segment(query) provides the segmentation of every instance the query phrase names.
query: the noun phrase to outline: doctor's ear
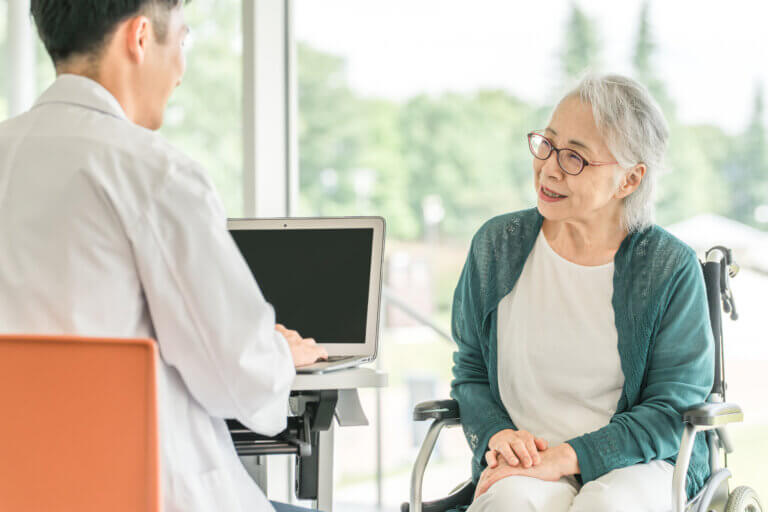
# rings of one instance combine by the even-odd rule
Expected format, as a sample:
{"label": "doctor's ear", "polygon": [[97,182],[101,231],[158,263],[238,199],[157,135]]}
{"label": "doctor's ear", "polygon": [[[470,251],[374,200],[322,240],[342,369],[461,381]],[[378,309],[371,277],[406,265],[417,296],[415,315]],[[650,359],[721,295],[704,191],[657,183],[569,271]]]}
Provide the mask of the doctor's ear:
{"label": "doctor's ear", "polygon": [[617,198],[622,199],[628,196],[638,188],[647,170],[646,164],[639,163],[625,173],[620,182],[616,194]]}
{"label": "doctor's ear", "polygon": [[137,16],[126,21],[124,37],[128,53],[132,60],[137,63],[143,62],[151,35],[151,23],[148,17],[144,16]]}

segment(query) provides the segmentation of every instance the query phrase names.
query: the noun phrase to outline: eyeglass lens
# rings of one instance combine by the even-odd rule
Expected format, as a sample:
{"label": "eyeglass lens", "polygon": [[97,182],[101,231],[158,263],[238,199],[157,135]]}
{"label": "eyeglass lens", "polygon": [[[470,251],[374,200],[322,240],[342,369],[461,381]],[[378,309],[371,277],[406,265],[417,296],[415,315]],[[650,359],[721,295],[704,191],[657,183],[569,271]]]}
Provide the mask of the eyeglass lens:
{"label": "eyeglass lens", "polygon": [[[558,151],[557,159],[560,166],[565,172],[573,174],[578,174],[584,166],[584,162],[578,153],[568,149],[562,149]],[[553,148],[547,139],[537,134],[533,134],[530,139],[530,148],[534,156],[540,159],[548,159],[553,149]]]}

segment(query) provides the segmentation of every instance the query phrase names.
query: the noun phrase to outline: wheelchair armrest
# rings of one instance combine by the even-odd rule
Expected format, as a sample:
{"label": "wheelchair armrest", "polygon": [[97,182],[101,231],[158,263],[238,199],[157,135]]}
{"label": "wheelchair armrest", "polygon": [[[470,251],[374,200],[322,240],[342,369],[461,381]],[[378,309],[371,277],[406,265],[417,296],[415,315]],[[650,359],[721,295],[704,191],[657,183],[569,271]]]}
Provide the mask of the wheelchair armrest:
{"label": "wheelchair armrest", "polygon": [[703,430],[707,430],[710,428],[716,428],[731,423],[743,421],[743,412],[739,405],[732,403],[701,403],[683,413],[684,422],[688,423]]}
{"label": "wheelchair armrest", "polygon": [[413,421],[421,421],[429,419],[460,419],[458,403],[452,399],[446,399],[444,400],[437,400],[421,402],[414,407],[413,416]]}
{"label": "wheelchair armrest", "polygon": [[731,451],[732,447],[725,431],[725,426],[730,423],[743,421],[743,412],[738,404],[718,402],[709,402],[696,405],[683,413],[684,428],[680,443],[680,447],[673,473],[673,487],[672,491],[673,497],[673,512],[685,512],[687,498],[686,493],[687,473],[697,432],[716,430],[727,451]]}
{"label": "wheelchair armrest", "polygon": [[[463,506],[469,505],[472,501],[475,490],[475,486],[471,480],[463,484],[449,495],[443,498],[436,500],[422,503],[422,512],[442,512]],[[410,512],[410,507],[409,503],[401,503],[401,512]]]}

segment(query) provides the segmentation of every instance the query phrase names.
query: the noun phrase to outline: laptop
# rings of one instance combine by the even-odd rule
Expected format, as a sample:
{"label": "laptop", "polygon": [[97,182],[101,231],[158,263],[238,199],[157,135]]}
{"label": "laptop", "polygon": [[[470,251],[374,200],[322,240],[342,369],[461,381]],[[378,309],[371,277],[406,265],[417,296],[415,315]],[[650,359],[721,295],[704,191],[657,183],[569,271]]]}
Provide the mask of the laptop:
{"label": "laptop", "polygon": [[353,367],[374,360],[377,354],[381,290],[381,274],[386,221],[380,217],[349,217],[345,218],[307,218],[229,219],[228,226],[231,236],[242,254],[267,301],[274,306],[277,322],[297,331],[305,338],[313,338],[327,350],[330,359],[297,369],[298,373],[319,373]]}

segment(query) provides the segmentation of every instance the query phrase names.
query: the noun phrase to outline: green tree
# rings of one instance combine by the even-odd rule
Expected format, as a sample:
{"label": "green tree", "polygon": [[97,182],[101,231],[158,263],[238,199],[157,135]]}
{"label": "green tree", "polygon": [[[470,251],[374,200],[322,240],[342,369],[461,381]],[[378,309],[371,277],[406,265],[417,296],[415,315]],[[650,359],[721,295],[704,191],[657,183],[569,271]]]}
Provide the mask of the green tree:
{"label": "green tree", "polygon": [[[400,132],[398,128],[400,107],[397,103],[382,99],[364,98],[352,91],[348,85],[345,60],[298,43],[299,121],[299,165],[302,214],[317,215],[346,215],[377,214],[387,218],[389,232],[396,237],[413,238],[418,232],[418,220],[407,206],[408,188],[405,168],[402,161]],[[355,184],[362,174],[372,177],[371,189],[365,198]]]}
{"label": "green tree", "polygon": [[670,123],[670,136],[667,157],[667,171],[659,177],[657,208],[659,225],[667,225],[702,213],[728,214],[731,196],[722,170],[729,160],[733,140],[721,128],[710,125],[682,125],[673,118]]}
{"label": "green tree", "polygon": [[[55,69],[52,63],[52,61],[39,37],[36,36],[36,60],[35,64],[36,84],[37,94],[40,94],[52,84],[56,77]],[[34,29],[36,35],[36,29]]]}
{"label": "green tree", "polygon": [[728,183],[732,197],[729,213],[731,217],[749,224],[755,225],[754,211],[757,206],[768,202],[768,192],[766,184],[768,180],[768,156],[766,130],[764,123],[765,109],[764,87],[762,83],[757,83],[753,100],[752,116],[745,130],[732,146],[732,156],[729,163],[725,168]]}
{"label": "green tree", "polygon": [[237,216],[242,214],[242,123],[241,114],[242,96],[241,53],[240,0],[196,0],[185,7],[185,17],[191,31],[187,52],[187,67],[182,85],[173,93],[167,109],[161,133],[182,150],[203,165],[209,172],[230,216]]}
{"label": "green tree", "polygon": [[[754,180],[755,206],[768,205],[768,130],[765,125],[765,88],[763,82],[758,82],[756,86],[753,115],[745,136],[745,140],[751,164],[754,166],[751,178]],[[753,210],[752,222],[755,222]]]}
{"label": "green tree", "polygon": [[414,212],[419,212],[422,197],[437,194],[442,199],[446,212],[442,231],[450,237],[465,239],[473,233],[482,222],[495,215],[531,205],[533,200],[531,159],[524,134],[543,123],[544,113],[514,98],[504,91],[480,91],[474,94],[446,94],[436,98],[425,96],[415,97],[404,106],[401,126],[405,157],[409,178],[410,206]]}
{"label": "green tree", "polygon": [[731,139],[721,130],[711,126],[691,126],[682,124],[676,120],[675,106],[655,68],[655,56],[658,48],[652,32],[651,5],[650,0],[645,0],[640,7],[638,26],[632,61],[636,78],[647,87],[662,109],[670,127],[670,138],[667,159],[667,172],[660,176],[657,206],[659,222],[666,225],[700,213],[725,213],[730,198],[720,170],[727,160],[727,155]]}
{"label": "green tree", "polygon": [[657,46],[652,31],[652,24],[650,16],[650,0],[645,0],[641,6],[635,46],[632,59],[636,78],[646,86],[668,116],[674,115],[674,105],[669,97],[663,82],[659,79],[654,63]]}
{"label": "green tree", "polygon": [[564,34],[564,46],[561,55],[561,66],[564,77],[568,81],[573,81],[588,69],[596,69],[599,65],[600,45],[598,37],[597,28],[593,22],[576,3],[571,3],[571,9],[566,24]]}
{"label": "green tree", "polygon": [[637,36],[633,58],[633,62],[637,76],[640,80],[645,80],[653,76],[653,73],[651,61],[656,48],[651,32],[650,11],[650,2],[646,0],[641,6]]}
{"label": "green tree", "polygon": [[[389,220],[388,228],[395,238],[411,239],[425,235],[423,201],[426,196],[438,196],[447,212],[440,226],[444,236],[465,239],[484,221],[495,214],[531,205],[531,161],[524,134],[543,123],[545,112],[519,101],[503,91],[480,91],[470,94],[419,95],[401,104],[387,100],[361,97],[348,86],[344,60],[301,44],[299,50],[300,163],[302,208],[307,214],[381,214]],[[367,204],[361,204],[354,188],[355,174],[361,169],[369,169],[375,172],[375,186]]]}

